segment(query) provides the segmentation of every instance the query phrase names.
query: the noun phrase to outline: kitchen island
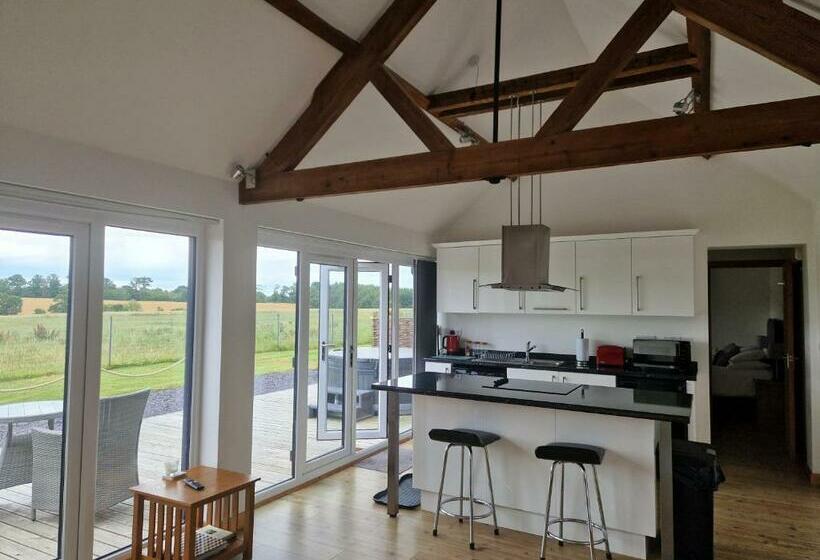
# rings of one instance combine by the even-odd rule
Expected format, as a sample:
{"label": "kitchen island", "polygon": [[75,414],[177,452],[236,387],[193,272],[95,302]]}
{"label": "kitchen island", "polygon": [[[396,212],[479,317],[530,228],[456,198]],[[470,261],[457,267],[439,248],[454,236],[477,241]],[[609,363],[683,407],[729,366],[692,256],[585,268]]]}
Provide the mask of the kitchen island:
{"label": "kitchen island", "polygon": [[[690,394],[497,378],[487,376],[433,373],[423,373],[373,385],[374,389],[388,392],[388,513],[394,517],[398,512],[398,396],[402,393],[413,393],[414,457],[414,486],[422,491],[422,508],[434,511],[444,445],[429,440],[427,434],[431,428],[470,428],[491,431],[503,438],[489,448],[500,526],[538,534],[542,533],[549,463],[534,458],[535,447],[558,441],[594,444],[608,451],[599,473],[612,551],[640,558],[647,557],[647,537],[661,536],[662,558],[673,559],[674,536],[672,510],[671,424],[688,424],[691,408]],[[584,517],[582,485],[573,469],[567,469],[565,508],[568,517]],[[486,471],[477,466],[474,485],[478,499],[487,499]],[[458,495],[458,471],[452,468],[445,483],[445,495]]]}

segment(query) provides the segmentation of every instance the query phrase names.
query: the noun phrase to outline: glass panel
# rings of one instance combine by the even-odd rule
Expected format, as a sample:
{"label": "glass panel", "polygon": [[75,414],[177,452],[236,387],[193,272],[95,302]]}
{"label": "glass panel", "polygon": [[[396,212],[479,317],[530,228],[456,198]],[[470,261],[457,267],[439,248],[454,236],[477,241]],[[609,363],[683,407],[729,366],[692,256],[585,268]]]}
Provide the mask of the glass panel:
{"label": "glass panel", "polygon": [[104,303],[97,477],[96,482],[95,557],[130,544],[131,509],[129,488],[140,481],[160,479],[166,472],[180,468],[187,456],[187,449],[183,449],[186,393],[186,365],[190,362],[188,333],[190,270],[192,240],[187,237],[111,227],[105,231]]}
{"label": "glass panel", "polygon": [[[71,237],[0,230],[0,558],[6,552],[20,558],[39,557],[57,557],[60,545],[63,472],[63,415],[69,335]],[[37,507],[36,521],[28,519]],[[2,538],[9,530],[10,541]]]}
{"label": "glass panel", "polygon": [[295,383],[294,359],[296,354],[296,320],[297,252],[293,251],[259,247],[257,253],[256,343],[253,430],[252,474],[262,479],[257,486],[257,491],[290,479],[294,476],[293,470]]}
{"label": "glass panel", "polygon": [[308,331],[309,335],[308,374],[308,422],[306,460],[310,461],[344,447],[343,425],[345,410],[345,384],[346,362],[345,341],[347,277],[345,267],[310,263]]}
{"label": "glass panel", "polygon": [[384,438],[386,434],[385,419],[381,409],[387,404],[382,402],[380,393],[369,388],[373,382],[386,379],[388,371],[387,352],[387,318],[384,313],[387,307],[387,265],[373,264],[360,264],[358,272],[357,299],[357,336],[356,409],[357,449],[363,449],[377,442],[375,438]]}
{"label": "glass panel", "polygon": [[[414,299],[414,266],[399,265],[398,269],[399,273],[399,327],[398,331],[399,361],[399,376],[413,375],[414,371],[415,358],[414,353],[415,320]],[[400,431],[406,431],[412,428],[412,399],[407,395],[402,395],[400,401]]]}

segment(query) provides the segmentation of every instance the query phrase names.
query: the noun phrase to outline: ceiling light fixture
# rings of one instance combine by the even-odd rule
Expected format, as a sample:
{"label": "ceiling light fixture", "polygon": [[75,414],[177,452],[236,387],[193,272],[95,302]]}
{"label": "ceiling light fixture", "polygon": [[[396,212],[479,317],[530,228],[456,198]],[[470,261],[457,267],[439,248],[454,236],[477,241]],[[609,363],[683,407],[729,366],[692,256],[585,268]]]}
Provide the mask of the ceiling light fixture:
{"label": "ceiling light fixture", "polygon": [[673,104],[673,112],[678,116],[682,116],[694,112],[695,104],[700,101],[700,96],[695,93],[694,88],[687,93],[687,95]]}
{"label": "ceiling light fixture", "polygon": [[244,180],[246,189],[253,189],[256,185],[256,168],[246,168],[240,164],[237,163],[232,166],[231,179],[238,183]]}

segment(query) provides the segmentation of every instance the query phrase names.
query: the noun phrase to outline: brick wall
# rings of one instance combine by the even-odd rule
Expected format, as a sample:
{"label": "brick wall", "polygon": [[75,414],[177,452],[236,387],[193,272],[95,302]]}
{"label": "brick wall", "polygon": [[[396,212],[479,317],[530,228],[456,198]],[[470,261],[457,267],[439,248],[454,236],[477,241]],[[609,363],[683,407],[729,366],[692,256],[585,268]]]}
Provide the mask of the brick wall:
{"label": "brick wall", "polygon": [[[404,348],[413,348],[414,344],[414,319],[410,317],[401,317],[399,320],[399,347]],[[380,322],[378,313],[371,316],[372,322],[371,326],[373,335],[374,346],[379,345]]]}

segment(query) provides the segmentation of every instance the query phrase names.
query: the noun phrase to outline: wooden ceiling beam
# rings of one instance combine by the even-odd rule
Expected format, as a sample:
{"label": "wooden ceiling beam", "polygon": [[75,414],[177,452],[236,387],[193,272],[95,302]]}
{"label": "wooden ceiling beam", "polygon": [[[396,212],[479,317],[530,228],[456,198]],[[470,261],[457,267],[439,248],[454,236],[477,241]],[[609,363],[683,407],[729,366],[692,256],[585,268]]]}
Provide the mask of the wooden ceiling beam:
{"label": "wooden ceiling beam", "polygon": [[280,173],[263,172],[258,176],[256,189],[239,188],[240,202],[244,204],[457,183],[480,180],[494,176],[517,176],[595,168],[678,158],[820,143],[820,96],[800,99],[774,102],[560,133],[544,139],[531,138],[443,151],[424,153]]}
{"label": "wooden ceiling beam", "polygon": [[430,119],[424,111],[393,73],[382,67],[373,75],[372,82],[377,89],[415,134],[430,151],[453,149],[453,145],[446,136]]}
{"label": "wooden ceiling beam", "polygon": [[[688,78],[697,74],[698,59],[687,43],[638,53],[605,89],[610,90],[641,86],[667,80]],[[522,104],[529,104],[534,93],[536,102],[560,100],[570,92],[591,65],[585,64],[508,80],[500,82],[500,100],[502,105],[517,97]],[[429,95],[429,111],[436,116],[457,117],[488,112],[493,110],[493,84],[485,85]]]}
{"label": "wooden ceiling beam", "polygon": [[621,72],[634,57],[637,52],[671,12],[672,8],[671,0],[644,0],[602,52],[596,60],[581,77],[576,85],[553,112],[535,136],[542,139],[558,133],[572,130],[605,91],[607,87]]}
{"label": "wooden ceiling beam", "polygon": [[331,25],[302,4],[299,0],[264,0],[270,5],[343,53],[351,54],[358,49],[359,43],[335,27]]}
{"label": "wooden ceiling beam", "polygon": [[688,18],[686,22],[687,29],[688,45],[691,52],[697,56],[697,63],[698,73],[691,77],[692,88],[695,94],[694,110],[698,112],[709,111],[711,106],[711,30]]}
{"label": "wooden ceiling beam", "polygon": [[780,1],[765,0],[673,0],[675,9],[687,18],[754,51],[820,85],[820,20],[791,7]]}
{"label": "wooden ceiling beam", "polygon": [[317,87],[308,107],[286,133],[258,168],[259,172],[280,172],[294,169],[362,90],[372,77],[434,3],[436,0],[395,0],[366,34],[355,51],[345,52]]}
{"label": "wooden ceiling beam", "polygon": [[[331,25],[302,4],[299,0],[264,0],[270,5],[343,53],[351,54],[359,48],[359,43],[335,27]],[[426,112],[429,102],[427,97],[399,75],[384,66],[379,72],[385,71],[390,73],[402,86],[405,91],[419,108]],[[456,118],[457,119],[438,119],[461,135],[466,130],[480,142],[487,142],[482,137]],[[394,96],[395,104],[390,99],[386,99],[400,115],[404,108],[402,97]]]}

